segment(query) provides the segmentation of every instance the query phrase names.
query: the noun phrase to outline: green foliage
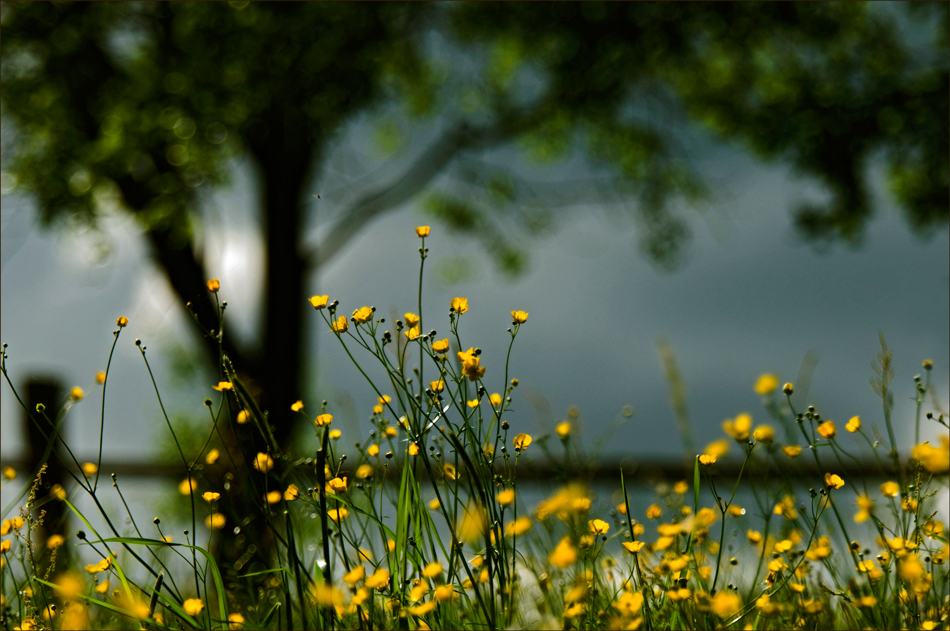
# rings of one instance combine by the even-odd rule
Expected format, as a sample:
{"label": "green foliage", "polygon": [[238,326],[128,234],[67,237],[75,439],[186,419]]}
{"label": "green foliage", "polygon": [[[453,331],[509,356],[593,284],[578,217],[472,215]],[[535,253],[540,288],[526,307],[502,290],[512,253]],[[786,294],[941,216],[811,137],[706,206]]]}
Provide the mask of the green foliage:
{"label": "green foliage", "polygon": [[[685,190],[689,199],[698,191],[693,173],[664,168],[672,142],[659,117],[630,116],[631,112],[680,108],[724,139],[742,144],[763,158],[788,160],[797,170],[822,182],[834,196],[828,206],[799,209],[797,224],[807,238],[857,240],[871,212],[864,172],[870,157],[883,153],[892,172],[892,187],[913,228],[923,234],[947,223],[948,181],[948,71],[945,29],[946,5],[925,2],[910,11],[944,16],[929,23],[938,36],[924,56],[911,55],[912,44],[898,34],[893,15],[865,3],[623,5],[614,3],[501,6],[475,3],[461,6],[453,15],[454,30],[466,42],[506,41],[508,49],[524,51],[525,64],[546,79],[546,89],[535,104],[545,138],[530,145],[538,157],[554,157],[566,151],[576,130],[588,129],[593,153],[616,165],[624,176],[655,190],[658,201]],[[680,240],[659,220],[659,239]],[[513,88],[495,98],[513,100]]]}
{"label": "green foliage", "polygon": [[[16,122],[20,137],[11,169],[22,188],[38,196],[45,222],[67,214],[94,222],[99,197],[118,186],[126,206],[150,226],[170,225],[188,238],[197,187],[226,180],[228,158],[248,149],[261,160],[294,133],[307,148],[301,158],[317,160],[341,126],[361,113],[399,100],[411,116],[451,114],[454,97],[475,120],[489,120],[502,142],[517,140],[532,158],[545,164],[565,157],[579,146],[615,171],[622,190],[632,189],[639,201],[644,246],[654,260],[672,266],[688,233],[666,208],[670,198],[703,199],[701,177],[673,152],[676,144],[659,112],[682,111],[726,140],[742,144],[763,158],[787,160],[801,172],[821,181],[833,195],[829,205],[799,208],[798,225],[808,238],[858,239],[871,212],[864,172],[869,158],[882,153],[889,165],[890,185],[915,231],[926,233],[947,222],[948,179],[946,38],[936,37],[922,58],[898,31],[889,12],[863,3],[630,5],[594,3],[497,7],[478,3],[441,8],[428,4],[363,6],[316,3],[276,5],[254,3],[160,4],[9,3],[3,13],[4,114]],[[454,78],[423,38],[431,33],[475,47],[474,78]],[[909,18],[915,27],[938,24],[947,11],[941,3],[914,3]],[[377,135],[386,154],[401,144],[393,126],[382,122]],[[488,230],[490,222],[466,221],[453,227],[471,231]]]}
{"label": "green foliage", "polygon": [[[13,169],[24,189],[37,194],[45,222],[66,214],[94,221],[97,192],[118,182],[127,208],[140,214],[146,226],[172,222],[187,225],[197,186],[223,182],[228,159],[251,146],[273,142],[284,118],[305,120],[309,142],[324,143],[352,116],[379,100],[387,85],[424,92],[427,84],[416,79],[422,60],[410,35],[418,29],[425,5],[389,5],[368,13],[362,7],[311,3],[275,6],[250,3],[175,5],[130,3],[99,5],[37,3],[6,6],[3,21],[4,113],[16,121],[21,140]],[[425,96],[411,96],[413,103],[427,100]]]}

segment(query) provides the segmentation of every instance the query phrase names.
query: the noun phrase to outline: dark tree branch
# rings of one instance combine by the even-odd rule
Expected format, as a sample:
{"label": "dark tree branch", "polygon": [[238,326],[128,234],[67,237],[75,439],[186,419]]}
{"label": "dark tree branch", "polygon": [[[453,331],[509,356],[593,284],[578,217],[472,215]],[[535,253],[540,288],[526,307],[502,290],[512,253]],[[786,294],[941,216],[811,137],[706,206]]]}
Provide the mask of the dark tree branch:
{"label": "dark tree branch", "polygon": [[[209,330],[220,328],[216,305],[208,293],[205,283],[209,277],[202,262],[199,261],[190,242],[176,238],[168,228],[152,228],[146,231],[146,235],[153,249],[155,259],[164,271],[171,285],[184,306],[190,303],[190,308],[197,316],[195,330],[202,337],[209,358],[217,358],[219,353],[217,340],[205,334],[203,328]],[[225,335],[222,340],[224,351],[237,366],[244,366],[249,362],[244,349],[234,344],[234,335]]]}
{"label": "dark tree branch", "polygon": [[318,268],[344,248],[351,239],[359,233],[366,224],[379,215],[411,199],[440,174],[447,165],[463,151],[496,144],[510,136],[499,128],[475,128],[467,123],[460,123],[451,129],[425,151],[419,159],[397,180],[364,195],[345,211],[319,246],[307,255],[306,260],[309,266]]}

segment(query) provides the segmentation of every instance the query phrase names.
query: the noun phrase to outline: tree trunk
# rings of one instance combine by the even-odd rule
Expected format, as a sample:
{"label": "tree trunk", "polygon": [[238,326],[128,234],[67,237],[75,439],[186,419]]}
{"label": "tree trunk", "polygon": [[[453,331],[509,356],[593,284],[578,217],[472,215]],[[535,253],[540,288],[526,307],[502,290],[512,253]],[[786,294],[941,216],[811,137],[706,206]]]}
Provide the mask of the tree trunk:
{"label": "tree trunk", "polygon": [[286,447],[296,416],[289,407],[303,396],[303,339],[305,307],[304,286],[306,264],[300,243],[304,190],[316,152],[313,145],[306,118],[293,107],[284,107],[280,113],[266,118],[273,121],[263,138],[252,140],[251,147],[261,175],[262,212],[266,243],[266,266],[263,293],[263,337],[260,364],[254,367],[253,376],[262,389],[260,406],[269,412],[274,434],[279,445]]}

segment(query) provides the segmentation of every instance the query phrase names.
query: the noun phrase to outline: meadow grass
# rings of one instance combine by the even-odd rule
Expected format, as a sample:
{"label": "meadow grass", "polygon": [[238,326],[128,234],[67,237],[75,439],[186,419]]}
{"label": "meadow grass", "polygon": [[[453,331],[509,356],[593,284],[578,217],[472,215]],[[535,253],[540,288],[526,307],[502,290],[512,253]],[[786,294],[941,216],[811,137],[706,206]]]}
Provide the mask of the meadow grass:
{"label": "meadow grass", "polygon": [[[512,310],[506,360],[484,366],[480,349],[462,341],[464,321],[473,316],[464,297],[450,301],[446,335],[423,329],[422,285],[429,227],[418,227],[420,261],[417,311],[388,324],[371,306],[341,316],[339,302],[318,294],[308,301],[377,395],[371,406],[373,429],[363,441],[344,449],[327,403],[285,402],[312,427],[312,443],[289,447],[276,444],[267,415],[222,350],[215,396],[205,401],[209,418],[201,444],[183,444],[165,414],[183,469],[177,495],[186,515],[185,542],[173,540],[156,517],[152,528],[137,524],[114,475],[111,480],[124,512],[105,505],[100,487],[105,401],[111,358],[96,380],[103,391],[98,461],[81,464],[65,444],[63,448],[73,488],[43,485],[44,468],[26,473],[24,491],[3,515],[0,573],[1,628],[275,629],[580,628],[638,629],[948,628],[948,547],[945,525],[936,518],[936,497],[947,488],[950,437],[901,453],[894,434],[891,354],[883,340],[873,387],[882,400],[885,437],[856,416],[845,423],[825,419],[813,406],[800,410],[791,405],[794,386],[766,373],[755,385],[772,423],[755,425],[746,413],[724,422],[725,437],[696,454],[688,478],[663,487],[652,504],[631,503],[637,473],[618,469],[614,486],[621,501],[607,506],[581,478],[529,504],[518,471],[540,449],[569,471],[577,431],[572,419],[555,427],[563,452],[511,427],[509,409],[518,380],[508,374],[509,357],[530,314]],[[82,528],[67,550],[63,535],[43,536],[44,505],[61,501]],[[856,457],[840,439],[848,433],[866,440],[880,484],[841,476]],[[52,443],[70,409],[88,397],[78,386],[62,408],[26,410]],[[926,379],[915,378],[917,443],[933,363],[924,362]],[[730,447],[741,452],[741,468],[733,481],[716,473]],[[817,472],[808,489],[789,474],[805,462]],[[81,497],[98,512],[97,530],[77,506]],[[218,303],[220,321],[207,334],[221,343],[226,303]],[[258,541],[247,541],[240,528],[257,523]],[[129,320],[122,317],[114,330],[113,353]],[[260,449],[235,442],[251,430]],[[943,415],[927,412],[923,420],[948,427]],[[217,300],[221,284],[212,278],[207,287]],[[2,372],[12,389],[4,344]],[[13,484],[18,472],[4,468],[6,483]],[[145,347],[135,340],[151,376]],[[59,453],[48,448],[43,461]]]}

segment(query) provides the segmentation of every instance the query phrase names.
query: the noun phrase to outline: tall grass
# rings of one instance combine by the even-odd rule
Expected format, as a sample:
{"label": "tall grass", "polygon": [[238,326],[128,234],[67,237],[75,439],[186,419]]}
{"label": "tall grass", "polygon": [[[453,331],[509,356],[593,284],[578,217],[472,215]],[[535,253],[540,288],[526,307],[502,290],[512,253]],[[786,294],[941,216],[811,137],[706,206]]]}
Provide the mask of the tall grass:
{"label": "tall grass", "polygon": [[[371,306],[345,311],[327,296],[313,296],[310,303],[377,396],[371,404],[373,429],[365,439],[344,450],[327,402],[286,402],[313,430],[308,445],[277,445],[267,415],[222,349],[215,395],[205,401],[209,419],[201,445],[183,445],[168,417],[143,344],[136,340],[181,461],[183,479],[178,489],[188,516],[183,542],[166,533],[158,517],[151,526],[137,523],[114,475],[111,480],[125,514],[107,508],[100,485],[106,394],[112,354],[129,320],[119,317],[107,369],[96,377],[102,389],[97,462],[80,463],[67,444],[64,455],[73,487],[43,487],[44,468],[28,474],[25,490],[4,512],[0,581],[2,628],[341,628],[879,628],[948,628],[948,546],[944,524],[936,519],[936,495],[947,486],[949,438],[901,453],[892,425],[893,385],[892,356],[883,340],[873,388],[881,398],[886,437],[856,416],[845,423],[825,419],[813,406],[800,411],[791,404],[794,387],[766,374],[755,384],[772,422],[755,426],[745,413],[724,423],[726,436],[693,456],[690,478],[667,485],[649,507],[630,502],[629,486],[640,484],[636,472],[618,470],[614,487],[622,501],[611,507],[580,478],[530,506],[518,470],[539,446],[569,470],[575,427],[566,421],[555,428],[564,454],[511,427],[509,409],[518,381],[508,373],[509,358],[530,314],[514,309],[507,355],[490,361],[465,338],[465,322],[473,316],[465,298],[457,298],[437,317],[423,316],[422,285],[429,229],[421,226],[417,310],[389,323]],[[62,501],[82,525],[69,555],[59,534],[41,539],[45,503]],[[841,439],[849,433],[867,442],[881,485],[843,478],[846,462],[858,459]],[[87,397],[78,386],[62,408],[26,410],[52,446],[69,411]],[[916,439],[927,400],[932,363],[924,362],[926,379],[915,378]],[[730,448],[740,451],[739,475],[728,482],[716,472]],[[805,461],[817,472],[808,489],[789,475]],[[78,507],[83,495],[104,526],[97,530]],[[221,343],[226,303],[218,303],[219,321],[208,333]],[[14,396],[23,403],[10,380],[5,344],[1,367]],[[259,450],[239,441],[252,427]],[[253,523],[261,538],[251,543],[242,533]],[[944,416],[927,411],[923,418],[947,427]],[[217,298],[221,285],[212,278],[207,288]],[[3,474],[11,484],[18,473],[6,467]],[[423,321],[448,329],[426,331]],[[677,375],[671,355],[664,362]]]}

